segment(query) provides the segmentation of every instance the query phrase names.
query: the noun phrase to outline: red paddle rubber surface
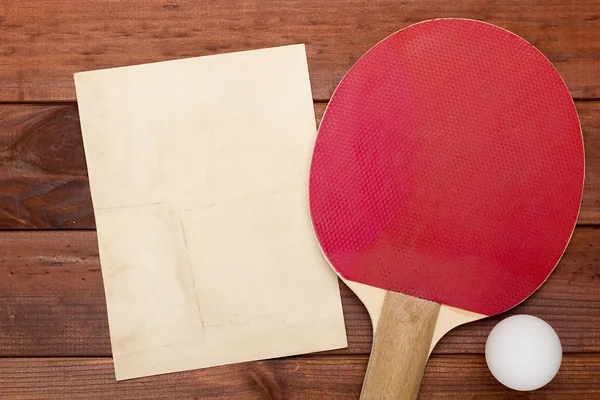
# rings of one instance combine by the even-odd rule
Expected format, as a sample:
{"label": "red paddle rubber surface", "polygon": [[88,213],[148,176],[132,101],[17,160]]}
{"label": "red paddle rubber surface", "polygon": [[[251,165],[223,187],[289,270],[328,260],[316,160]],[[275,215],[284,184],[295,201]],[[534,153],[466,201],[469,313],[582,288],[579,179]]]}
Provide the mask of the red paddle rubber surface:
{"label": "red paddle rubber surface", "polygon": [[318,241],[334,269],[344,278],[487,315],[499,313],[517,305],[541,285],[561,258],[575,226],[582,194],[584,163],[581,129],[572,99],[558,72],[540,52],[520,37],[492,25],[472,20],[444,19],[415,24],[390,36],[369,51],[348,72],[333,95],[320,126],[313,155],[309,187],[310,211]]}

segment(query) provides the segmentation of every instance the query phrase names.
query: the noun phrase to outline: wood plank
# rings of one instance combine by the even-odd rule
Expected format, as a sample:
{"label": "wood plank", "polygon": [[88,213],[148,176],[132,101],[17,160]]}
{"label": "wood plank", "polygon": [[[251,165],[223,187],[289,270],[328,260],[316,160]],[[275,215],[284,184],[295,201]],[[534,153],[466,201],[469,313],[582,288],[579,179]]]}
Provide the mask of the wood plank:
{"label": "wood plank", "polygon": [[580,213],[578,221],[579,224],[600,224],[600,102],[576,102],[584,139],[585,163],[586,167],[585,172],[585,179],[583,196]]}
{"label": "wood plank", "polygon": [[[0,233],[0,351],[0,357],[22,356],[107,356],[111,354],[104,296],[95,231],[5,231]],[[556,269],[545,284],[530,298],[507,314],[479,321],[457,328],[444,338],[434,350],[434,354],[482,353],[489,330],[506,315],[521,313],[536,315],[549,322],[557,330],[566,353],[600,352],[600,227],[581,227],[576,229],[570,246]],[[370,320],[362,304],[346,286],[342,285],[342,299],[349,342],[349,348],[328,354],[369,354],[372,340]]]}
{"label": "wood plank", "polygon": [[[87,172],[76,103],[60,105],[0,105],[0,163],[3,167],[0,171],[0,229],[78,229],[94,229],[95,225],[87,178]],[[600,101],[580,101],[576,103],[583,128],[586,152],[586,181],[579,224],[600,224]],[[315,111],[319,122],[327,103],[315,103]]]}
{"label": "wood plank", "polygon": [[327,100],[342,76],[364,52],[388,35],[410,24],[424,20],[443,17],[460,17],[481,19],[513,31],[539,48],[555,65],[564,78],[573,96],[577,98],[600,98],[600,41],[596,40],[600,32],[600,3],[595,0],[556,2],[552,0],[534,0],[527,3],[461,0],[446,2],[434,0],[416,0],[412,2],[355,0],[340,2],[334,7],[324,7],[319,0],[277,0],[266,2],[247,0],[240,2],[184,2],[177,0],[137,0],[128,2],[89,0],[56,0],[48,1],[26,0],[4,0],[0,9],[0,102],[75,100],[72,73],[79,71],[306,42],[314,99]]}
{"label": "wood plank", "polygon": [[95,224],[89,188],[85,158],[76,103],[58,106],[48,105],[0,105],[0,185],[0,227],[14,229],[41,228],[93,228]]}
{"label": "wood plank", "polygon": [[483,355],[451,356],[433,356],[428,363],[421,387],[419,399],[504,399],[508,400],[527,399],[595,399],[600,398],[600,354],[590,355],[564,355],[560,371],[552,382],[543,388],[532,392],[518,392],[507,389],[495,380],[487,368]]}
{"label": "wood plank", "polygon": [[[358,399],[367,362],[367,356],[328,356],[324,357],[306,356],[231,365],[119,382],[114,381],[112,362],[106,358],[86,359],[44,358],[38,359],[6,358],[0,359],[0,394],[11,399],[52,399],[59,398],[80,399],[84,398],[107,399],[156,399],[161,398],[200,399]],[[588,355],[567,355],[556,378],[544,388],[533,392],[515,392],[504,387],[490,375],[482,355],[458,356],[433,356],[428,363],[418,399],[459,399],[474,398],[497,399],[596,399],[600,397],[600,354]]]}

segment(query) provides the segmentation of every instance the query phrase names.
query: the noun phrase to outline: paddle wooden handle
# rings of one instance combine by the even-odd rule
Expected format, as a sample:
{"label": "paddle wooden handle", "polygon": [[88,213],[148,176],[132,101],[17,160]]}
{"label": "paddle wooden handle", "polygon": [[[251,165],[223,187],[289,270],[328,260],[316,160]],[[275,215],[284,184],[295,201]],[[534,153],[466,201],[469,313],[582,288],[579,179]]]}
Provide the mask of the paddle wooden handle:
{"label": "paddle wooden handle", "polygon": [[441,304],[402,294],[388,291],[384,300],[374,337],[370,358],[361,394],[361,400],[413,400],[417,398],[422,377],[424,372],[435,327]]}

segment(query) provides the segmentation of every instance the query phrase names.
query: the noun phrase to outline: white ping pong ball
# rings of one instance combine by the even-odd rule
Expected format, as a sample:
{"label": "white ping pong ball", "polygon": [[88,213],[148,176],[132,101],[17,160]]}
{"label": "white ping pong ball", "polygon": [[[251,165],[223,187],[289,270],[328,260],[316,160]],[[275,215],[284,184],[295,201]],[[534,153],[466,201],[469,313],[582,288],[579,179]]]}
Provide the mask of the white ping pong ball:
{"label": "white ping pong ball", "polygon": [[529,315],[516,315],[504,319],[493,328],[488,337],[485,348],[485,356],[488,367],[495,378],[501,383],[509,388],[520,391],[531,391],[542,387],[551,381],[557,373],[560,367],[562,359],[562,348],[559,337],[550,325],[539,318]]}

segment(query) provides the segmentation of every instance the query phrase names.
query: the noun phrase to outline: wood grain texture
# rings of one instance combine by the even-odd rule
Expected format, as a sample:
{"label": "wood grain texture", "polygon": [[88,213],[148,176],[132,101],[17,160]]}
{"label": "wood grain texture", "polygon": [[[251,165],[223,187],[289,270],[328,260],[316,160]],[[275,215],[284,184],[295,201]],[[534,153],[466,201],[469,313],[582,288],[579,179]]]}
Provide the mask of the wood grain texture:
{"label": "wood grain texture", "polygon": [[598,382],[600,378],[600,357],[596,354],[590,355],[565,355],[560,369],[553,381],[543,388],[532,392],[515,392],[504,387],[494,379],[485,364],[484,355],[444,356],[433,356],[427,365],[421,387],[419,399],[504,399],[509,400],[530,399],[550,399],[554,400],[563,399],[599,399],[600,386]]}
{"label": "wood grain texture", "polygon": [[0,196],[0,227],[13,229],[36,228],[89,228],[95,226],[78,115],[76,104],[63,105],[0,105]]}
{"label": "wood grain texture", "polygon": [[398,399],[409,400],[417,398],[428,358],[434,332],[440,309],[441,304],[400,293],[387,291],[383,303],[374,338],[361,394],[361,400],[394,400]]}
{"label": "wood grain texture", "polygon": [[[233,365],[119,382],[115,382],[111,359],[97,358],[66,359],[62,358],[43,359],[0,358],[0,394],[5,398],[16,399],[116,399],[231,399],[242,400],[271,399],[275,400],[292,399],[310,400],[335,399],[357,399],[359,394],[367,362],[367,356],[314,356],[310,357],[279,359]],[[557,376],[548,386],[530,393],[518,393],[501,386],[489,373],[482,355],[463,356],[433,356],[428,363],[421,388],[419,400],[440,399],[551,399],[555,400],[596,399],[600,397],[600,355],[569,355],[564,358],[562,367]]]}
{"label": "wood grain texture", "polygon": [[557,3],[551,0],[535,0],[527,2],[510,2],[459,0],[455,1],[419,0],[409,2],[356,0],[340,2],[333,7],[323,7],[319,0],[278,0],[266,2],[247,0],[239,2],[187,2],[176,0],[138,0],[127,2],[92,0],[53,1],[21,0],[4,0],[0,9],[0,101],[47,101],[75,99],[72,74],[80,71],[306,42],[314,99],[327,100],[342,76],[364,52],[388,35],[413,23],[433,18],[456,17],[479,19],[504,27],[523,37],[541,50],[555,65],[564,78],[573,96],[577,98],[600,98],[600,43],[597,39],[600,29],[600,4],[595,0]]}
{"label": "wood grain texture", "polygon": [[[95,231],[32,231],[10,232],[0,232],[0,349],[0,356],[107,356],[111,354],[104,296]],[[522,304],[505,314],[475,322],[455,329],[443,338],[434,350],[433,354],[483,353],[487,334],[496,323],[510,314],[521,313],[536,315],[550,323],[557,330],[566,353],[600,352],[600,228],[582,227],[576,229],[570,245],[559,265],[544,285]],[[369,354],[373,337],[371,323],[363,305],[347,287],[342,284],[342,296],[349,347],[327,354]]]}
{"label": "wood grain texture", "polygon": [[[87,172],[76,103],[59,105],[0,105],[0,165],[4,166],[0,170],[0,229],[80,229],[94,229],[95,224],[87,177]],[[576,103],[583,129],[586,155],[586,179],[579,224],[600,224],[600,101],[581,101]],[[326,108],[326,103],[314,103],[318,122]]]}

